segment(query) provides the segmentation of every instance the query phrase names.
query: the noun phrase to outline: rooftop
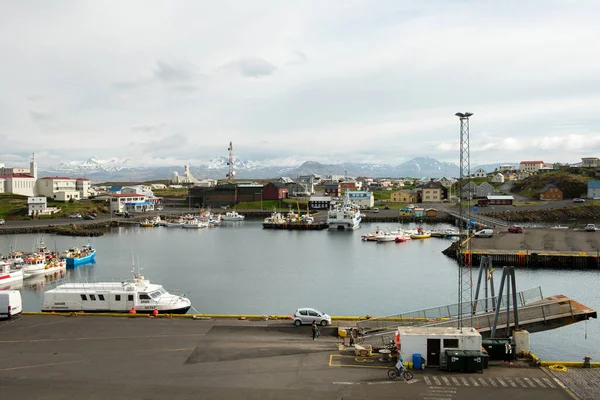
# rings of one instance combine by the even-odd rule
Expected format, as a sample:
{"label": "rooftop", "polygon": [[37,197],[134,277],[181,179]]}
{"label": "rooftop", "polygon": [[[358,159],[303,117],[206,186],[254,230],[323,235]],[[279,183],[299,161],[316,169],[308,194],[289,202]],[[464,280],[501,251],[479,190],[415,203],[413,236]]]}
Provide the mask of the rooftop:
{"label": "rooftop", "polygon": [[521,161],[520,164],[542,164],[545,162],[541,161]]}

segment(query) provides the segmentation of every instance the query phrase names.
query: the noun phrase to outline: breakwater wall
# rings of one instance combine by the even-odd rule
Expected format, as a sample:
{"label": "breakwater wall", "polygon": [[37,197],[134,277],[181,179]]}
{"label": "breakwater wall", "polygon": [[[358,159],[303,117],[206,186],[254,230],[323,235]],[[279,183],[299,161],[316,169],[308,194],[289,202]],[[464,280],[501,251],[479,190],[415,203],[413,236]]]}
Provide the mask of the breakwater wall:
{"label": "breakwater wall", "polygon": [[91,224],[72,224],[58,225],[13,227],[0,229],[0,235],[31,234],[40,234],[38,233],[52,234],[66,236],[89,237],[96,237],[101,236],[109,230],[111,226],[119,226],[119,222],[115,221],[111,222],[106,222]]}
{"label": "breakwater wall", "polygon": [[494,266],[510,266],[528,268],[571,269],[588,270],[600,270],[600,249],[593,252],[564,253],[523,250],[519,251],[499,250],[488,251],[480,250],[458,252],[458,242],[455,242],[448,248],[441,253],[457,261],[463,260],[467,262],[470,260],[472,266],[477,267],[480,265],[483,255],[491,257],[491,261]]}

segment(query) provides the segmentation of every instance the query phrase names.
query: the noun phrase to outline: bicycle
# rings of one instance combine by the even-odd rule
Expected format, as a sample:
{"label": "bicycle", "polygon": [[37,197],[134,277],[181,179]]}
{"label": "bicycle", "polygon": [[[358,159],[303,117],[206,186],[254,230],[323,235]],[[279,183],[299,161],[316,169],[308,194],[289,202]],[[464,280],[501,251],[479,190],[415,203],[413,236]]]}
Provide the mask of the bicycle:
{"label": "bicycle", "polygon": [[407,381],[411,380],[414,376],[413,373],[408,370],[403,366],[400,370],[394,366],[394,367],[390,368],[387,373],[389,378],[393,380],[394,379],[401,375]]}

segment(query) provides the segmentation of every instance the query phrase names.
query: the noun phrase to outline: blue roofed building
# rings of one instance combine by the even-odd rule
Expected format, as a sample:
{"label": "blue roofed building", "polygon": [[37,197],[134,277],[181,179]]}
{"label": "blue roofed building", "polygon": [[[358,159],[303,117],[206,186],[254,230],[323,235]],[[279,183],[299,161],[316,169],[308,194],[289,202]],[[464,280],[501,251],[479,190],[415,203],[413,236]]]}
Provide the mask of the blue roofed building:
{"label": "blue roofed building", "polygon": [[588,190],[587,195],[588,199],[600,199],[600,181],[588,181]]}

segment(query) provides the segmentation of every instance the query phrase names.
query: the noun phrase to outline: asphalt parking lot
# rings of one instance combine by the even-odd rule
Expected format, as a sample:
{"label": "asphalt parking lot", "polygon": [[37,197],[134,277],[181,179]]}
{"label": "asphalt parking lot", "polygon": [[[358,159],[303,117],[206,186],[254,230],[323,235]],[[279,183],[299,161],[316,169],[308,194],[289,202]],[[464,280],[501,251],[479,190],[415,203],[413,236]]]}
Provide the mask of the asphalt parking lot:
{"label": "asphalt parking lot", "polygon": [[542,398],[549,400],[573,398],[550,375],[537,368],[489,368],[482,374],[453,374],[433,369],[416,372],[413,381],[389,380],[385,371],[392,364],[380,362],[377,357],[355,357],[352,353],[340,351],[337,336],[321,336],[316,342],[311,339],[310,327],[294,328],[289,321],[257,321],[142,318],[23,316],[9,322],[0,320],[0,398],[5,399],[166,399],[373,399],[514,399]]}

